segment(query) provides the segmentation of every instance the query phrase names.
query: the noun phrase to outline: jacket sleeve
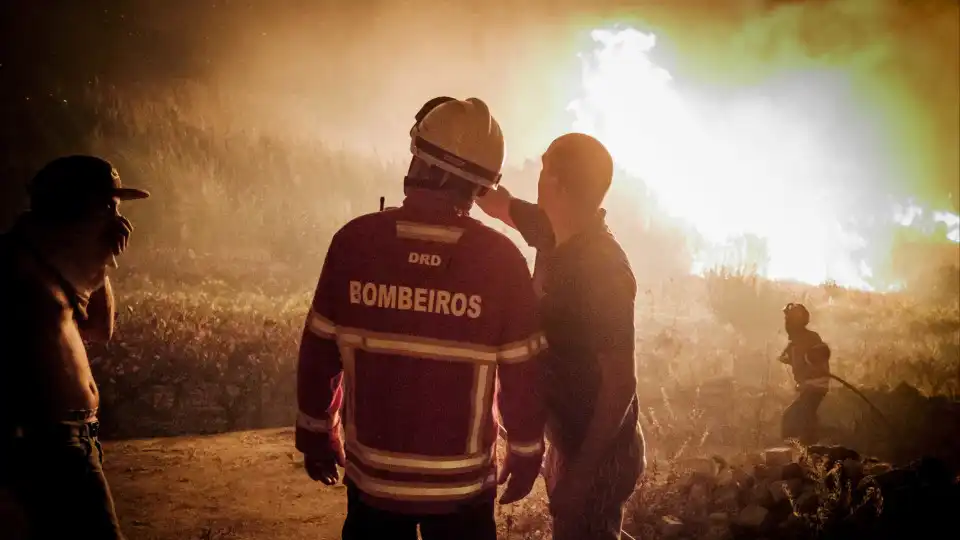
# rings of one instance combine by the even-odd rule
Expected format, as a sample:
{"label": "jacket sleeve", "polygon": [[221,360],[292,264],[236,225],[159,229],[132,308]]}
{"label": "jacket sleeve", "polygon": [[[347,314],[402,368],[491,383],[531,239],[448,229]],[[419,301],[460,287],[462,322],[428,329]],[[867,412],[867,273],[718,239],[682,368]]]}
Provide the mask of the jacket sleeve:
{"label": "jacket sleeve", "polygon": [[298,410],[295,435],[295,447],[306,455],[324,455],[341,448],[343,443],[340,434],[340,412],[343,398],[342,379],[342,364],[336,341],[336,295],[339,282],[338,256],[343,253],[339,248],[336,235],[328,251],[302,334],[297,367],[297,394]]}
{"label": "jacket sleeve", "polygon": [[541,331],[537,302],[527,265],[519,251],[514,248],[503,269],[503,323],[498,358],[498,406],[507,435],[507,444],[510,453],[525,458],[532,458],[538,467],[543,455],[545,416],[542,386],[542,364],[546,341]]}
{"label": "jacket sleeve", "polygon": [[553,249],[555,242],[555,236],[550,222],[545,213],[535,204],[518,199],[512,199],[509,209],[510,216],[524,240],[528,245],[537,249]]}

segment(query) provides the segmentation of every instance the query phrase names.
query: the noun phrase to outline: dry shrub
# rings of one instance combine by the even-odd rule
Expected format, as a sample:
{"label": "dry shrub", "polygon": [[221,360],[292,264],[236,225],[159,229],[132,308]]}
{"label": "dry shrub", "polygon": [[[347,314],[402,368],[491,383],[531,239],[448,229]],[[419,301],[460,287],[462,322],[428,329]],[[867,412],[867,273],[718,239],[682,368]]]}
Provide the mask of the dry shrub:
{"label": "dry shrub", "polygon": [[721,324],[729,324],[750,343],[764,342],[782,326],[781,318],[775,316],[790,297],[776,283],[761,277],[751,268],[730,269],[724,266],[708,271],[705,276],[709,303],[714,315]]}

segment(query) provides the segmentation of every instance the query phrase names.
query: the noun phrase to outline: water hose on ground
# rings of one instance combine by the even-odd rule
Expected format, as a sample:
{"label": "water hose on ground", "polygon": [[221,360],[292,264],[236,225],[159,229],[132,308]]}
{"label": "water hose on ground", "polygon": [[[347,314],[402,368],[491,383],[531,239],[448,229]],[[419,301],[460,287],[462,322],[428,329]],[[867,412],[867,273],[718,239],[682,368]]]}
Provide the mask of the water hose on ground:
{"label": "water hose on ground", "polygon": [[878,407],[877,407],[857,388],[843,379],[831,373],[829,376],[841,384],[862,399],[883,422],[890,431],[894,431],[893,426],[887,418]]}

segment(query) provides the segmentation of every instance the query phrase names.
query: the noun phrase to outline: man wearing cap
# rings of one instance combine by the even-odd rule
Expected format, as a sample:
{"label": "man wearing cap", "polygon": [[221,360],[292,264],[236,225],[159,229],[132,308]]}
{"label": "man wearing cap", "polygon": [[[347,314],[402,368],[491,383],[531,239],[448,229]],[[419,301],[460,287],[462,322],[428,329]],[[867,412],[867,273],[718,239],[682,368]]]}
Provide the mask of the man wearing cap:
{"label": "man wearing cap", "polygon": [[549,446],[544,472],[550,503],[555,540],[611,540],[620,538],[623,508],[645,466],[643,434],[640,428],[634,356],[634,307],[637,285],[627,257],[605,223],[602,202],[612,182],[613,161],[601,142],[585,134],[573,133],[556,138],[543,155],[536,205],[512,197],[502,186],[477,200],[487,214],[518,230],[529,244],[538,249],[534,275],[547,342],[546,383]]}
{"label": "man wearing cap", "polygon": [[149,197],[146,191],[122,187],[118,173],[108,161],[92,156],[77,155],[55,159],[40,170],[29,185],[30,208],[0,240],[0,334],[5,351],[0,363],[0,488],[10,491],[22,507],[31,538],[56,538],[123,539],[110,490],[102,469],[102,452],[98,437],[98,390],[91,371],[83,340],[109,341],[113,333],[114,301],[107,272],[126,247],[133,226],[119,212],[120,201]]}

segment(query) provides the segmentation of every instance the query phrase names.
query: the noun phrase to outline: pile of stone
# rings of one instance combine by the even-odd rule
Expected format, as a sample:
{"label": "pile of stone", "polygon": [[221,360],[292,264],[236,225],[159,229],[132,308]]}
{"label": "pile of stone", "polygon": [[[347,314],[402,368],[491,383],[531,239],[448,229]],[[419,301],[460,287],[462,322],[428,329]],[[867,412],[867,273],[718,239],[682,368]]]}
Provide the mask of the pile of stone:
{"label": "pile of stone", "polygon": [[812,446],[807,448],[777,447],[729,462],[719,457],[687,459],[676,463],[676,484],[679,488],[678,515],[663,516],[659,525],[660,537],[671,539],[734,539],[881,538],[941,538],[940,527],[956,533],[960,516],[960,481],[942,461],[927,458],[899,468],[872,458],[864,458],[854,450],[838,446]]}

